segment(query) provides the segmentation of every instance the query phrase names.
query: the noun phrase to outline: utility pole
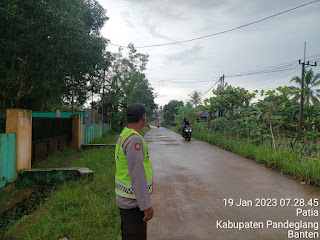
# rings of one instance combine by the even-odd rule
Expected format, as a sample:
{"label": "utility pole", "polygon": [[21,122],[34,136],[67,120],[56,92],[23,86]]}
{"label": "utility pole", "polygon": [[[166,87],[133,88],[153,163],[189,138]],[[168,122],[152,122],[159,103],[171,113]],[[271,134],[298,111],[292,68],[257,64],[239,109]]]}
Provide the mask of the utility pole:
{"label": "utility pole", "polygon": [[[220,89],[223,90],[224,88],[224,73],[220,79]],[[219,117],[222,117],[222,114],[223,112],[221,108],[219,110]],[[220,94],[221,96],[221,93]]]}
{"label": "utility pole", "polygon": [[299,140],[303,139],[302,138],[302,133],[303,115],[304,95],[305,90],[304,86],[305,70],[305,66],[317,66],[317,65],[316,61],[314,65],[313,65],[308,62],[310,61],[305,62],[306,48],[306,43],[305,41],[304,48],[304,58],[302,63],[300,59],[298,63],[302,65],[301,82],[301,91],[300,102],[299,119],[298,139]]}
{"label": "utility pole", "polygon": [[102,107],[101,120],[103,124],[104,116],[104,89],[105,79],[106,73],[105,75],[105,71],[104,69],[103,80],[103,89],[101,101],[102,103]]}
{"label": "utility pole", "polygon": [[72,116],[74,113],[74,76],[72,76]]}
{"label": "utility pole", "polygon": [[225,83],[224,79],[225,81],[225,77],[223,73],[223,76],[221,78],[222,85],[222,89],[224,89]]}

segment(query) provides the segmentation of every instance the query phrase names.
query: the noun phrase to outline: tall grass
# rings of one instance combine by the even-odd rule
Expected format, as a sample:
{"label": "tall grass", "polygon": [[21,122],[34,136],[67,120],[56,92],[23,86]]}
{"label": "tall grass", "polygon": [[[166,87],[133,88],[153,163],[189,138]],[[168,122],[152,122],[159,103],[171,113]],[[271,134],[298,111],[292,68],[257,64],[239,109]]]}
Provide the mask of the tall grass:
{"label": "tall grass", "polygon": [[[66,237],[69,239],[98,239],[121,239],[120,232],[120,218],[115,200],[114,185],[115,164],[114,159],[114,146],[107,146],[104,148],[78,152],[70,149],[66,151],[66,156],[63,154],[57,154],[53,157],[41,162],[41,167],[52,167],[67,158],[72,156],[77,153],[78,158],[70,163],[69,167],[87,167],[94,171],[94,181],[85,180],[81,181],[67,182],[53,190],[46,203],[28,218],[24,217],[21,226],[17,221],[14,226],[8,226],[8,231],[14,232],[11,236],[7,236],[8,239],[56,239],[60,239]],[[119,133],[113,131],[103,135],[102,139],[97,139],[96,142],[101,143],[111,144],[116,142]],[[144,128],[142,135],[149,129]]]}
{"label": "tall grass", "polygon": [[120,233],[120,220],[117,207],[114,199],[114,174],[115,170],[114,159],[114,147],[110,146],[105,148],[90,150],[83,153],[79,160],[73,162],[72,167],[87,167],[94,171],[94,181],[87,180],[78,182],[69,182],[65,183],[57,190],[52,195],[44,207],[39,209],[40,215],[31,216],[28,223],[23,231],[17,235],[14,239],[59,239],[65,237],[69,239],[117,239]]}
{"label": "tall grass", "polygon": [[[254,160],[271,168],[277,169],[285,174],[291,175],[299,179],[310,183],[315,185],[320,186],[320,161],[312,160],[300,157],[291,153],[270,149],[271,148],[262,145],[258,146],[242,140],[228,137],[210,130],[205,131],[207,132],[193,131],[192,134],[193,137],[213,144],[227,150],[238,154],[243,156]],[[178,132],[179,128],[175,127],[171,127],[169,128],[177,132]]]}

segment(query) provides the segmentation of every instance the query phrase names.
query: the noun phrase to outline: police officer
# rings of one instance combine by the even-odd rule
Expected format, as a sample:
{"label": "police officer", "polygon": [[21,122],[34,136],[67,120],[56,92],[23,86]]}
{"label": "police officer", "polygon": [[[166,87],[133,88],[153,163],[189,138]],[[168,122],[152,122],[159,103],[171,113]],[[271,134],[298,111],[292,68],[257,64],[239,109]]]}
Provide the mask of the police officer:
{"label": "police officer", "polygon": [[121,221],[121,229],[122,239],[125,240],[133,239],[140,240],[146,239],[147,235],[147,223],[153,216],[153,209],[151,205],[150,196],[153,190],[152,179],[152,172],[147,145],[140,133],[146,122],[146,109],[140,104],[132,104],[126,108],[127,125],[118,138],[116,146],[115,155],[116,166],[115,183],[116,201],[120,211]]}

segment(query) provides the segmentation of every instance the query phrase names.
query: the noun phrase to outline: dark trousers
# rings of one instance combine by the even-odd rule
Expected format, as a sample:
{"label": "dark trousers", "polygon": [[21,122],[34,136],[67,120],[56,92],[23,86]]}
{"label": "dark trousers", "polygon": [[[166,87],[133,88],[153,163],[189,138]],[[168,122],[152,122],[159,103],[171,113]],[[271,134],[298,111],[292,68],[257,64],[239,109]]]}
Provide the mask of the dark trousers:
{"label": "dark trousers", "polygon": [[121,229],[122,239],[125,240],[146,240],[147,238],[147,222],[143,221],[144,216],[144,212],[140,211],[140,209],[139,208],[129,209],[123,209],[119,208],[120,212],[121,220]]}

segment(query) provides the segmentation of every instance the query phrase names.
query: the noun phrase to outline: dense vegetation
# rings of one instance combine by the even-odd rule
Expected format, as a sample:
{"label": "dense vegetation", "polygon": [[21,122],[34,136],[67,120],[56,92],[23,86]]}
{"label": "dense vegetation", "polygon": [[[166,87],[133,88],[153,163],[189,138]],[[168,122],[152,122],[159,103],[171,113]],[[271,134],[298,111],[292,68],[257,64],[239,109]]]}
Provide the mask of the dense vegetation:
{"label": "dense vegetation", "polygon": [[[163,111],[163,119],[168,126],[176,125],[174,129],[178,131],[184,117],[188,117],[193,125],[193,136],[256,160],[269,166],[278,168],[282,172],[293,174],[301,179],[320,184],[320,107],[319,100],[320,74],[314,74],[312,69],[305,72],[305,85],[302,130],[302,139],[298,140],[299,106],[300,108],[299,97],[302,91],[296,86],[286,86],[265,92],[261,91],[259,96],[258,90],[251,93],[244,88],[234,87],[228,84],[213,91],[213,96],[204,100],[204,106],[193,107],[190,102],[185,105],[173,100],[163,107],[163,110],[170,109],[170,111]],[[202,121],[196,113],[206,108],[208,114],[208,121]],[[301,83],[301,78],[293,77],[292,82]],[[251,103],[254,98],[259,99],[255,103]],[[196,97],[192,93],[191,101]]]}
{"label": "dense vegetation", "polygon": [[60,0],[56,1],[48,0],[44,1],[30,0],[26,1],[10,0],[4,0],[0,6],[0,74],[0,92],[1,96],[0,108],[3,112],[7,108],[22,108],[34,110],[48,110],[63,103],[71,103],[71,91],[74,90],[75,98],[79,104],[84,104],[86,97],[88,80],[104,65],[108,64],[105,48],[107,41],[100,34],[100,30],[107,19],[105,10],[94,0]]}
{"label": "dense vegetation", "polygon": [[127,57],[123,56],[121,49],[119,49],[119,52],[111,55],[111,64],[108,69],[108,76],[104,83],[104,90],[105,92],[103,100],[104,104],[104,110],[103,110],[106,121],[112,120],[118,123],[122,123],[125,122],[125,113],[124,111],[129,104],[136,103],[143,103],[146,107],[148,119],[152,121],[153,111],[158,107],[154,102],[155,95],[154,90],[150,85],[148,80],[143,72],[146,68],[148,60],[148,55],[144,54],[138,53],[131,43],[129,46],[129,53]]}
{"label": "dense vegetation", "polygon": [[139,102],[145,104],[148,110],[148,115],[151,116],[153,111],[156,107],[154,100],[155,94],[143,72],[146,68],[149,56],[137,52],[131,43],[129,47],[130,53],[123,57],[121,49],[115,54],[107,52],[108,40],[100,35],[100,31],[107,19],[106,10],[95,0],[45,0],[41,1],[35,0],[22,1],[16,0],[3,0],[0,5],[0,132],[4,131],[4,115],[7,108],[19,108],[37,111],[54,111],[59,108],[64,111],[71,110],[72,102],[77,110],[83,109],[84,103],[90,99],[93,107],[101,109],[101,102],[93,102],[93,97],[98,95],[101,100],[103,91],[105,92],[103,101],[104,107],[104,121],[111,121],[117,124],[124,121],[123,111],[128,104]]}

